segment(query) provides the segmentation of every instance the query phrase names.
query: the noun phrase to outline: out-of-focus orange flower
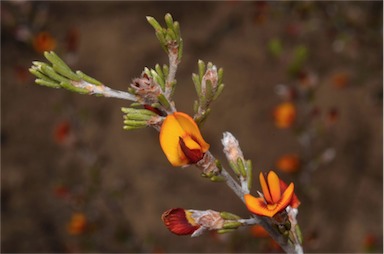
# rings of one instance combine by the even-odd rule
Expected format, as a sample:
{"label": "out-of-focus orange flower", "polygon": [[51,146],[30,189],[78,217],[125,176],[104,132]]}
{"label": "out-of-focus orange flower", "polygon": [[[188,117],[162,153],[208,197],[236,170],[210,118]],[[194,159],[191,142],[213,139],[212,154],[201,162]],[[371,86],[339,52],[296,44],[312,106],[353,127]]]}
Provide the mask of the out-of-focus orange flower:
{"label": "out-of-focus orange flower", "polygon": [[292,126],[296,118],[296,109],[293,103],[289,102],[284,102],[286,103],[282,103],[275,107],[273,114],[274,116],[275,123],[278,128],[288,128]]}
{"label": "out-of-focus orange flower", "polygon": [[54,140],[59,144],[64,144],[68,143],[69,138],[71,131],[71,127],[68,121],[63,121],[61,122],[55,126],[54,131]]}
{"label": "out-of-focus orange flower", "polygon": [[55,39],[50,33],[46,32],[39,32],[33,39],[33,46],[35,50],[39,53],[43,53],[45,51],[51,51],[55,49],[56,47],[56,41]]}
{"label": "out-of-focus orange flower", "polygon": [[251,234],[253,236],[257,238],[265,238],[270,237],[267,231],[260,225],[255,225],[250,228]]}
{"label": "out-of-focus orange flower", "polygon": [[210,145],[205,142],[195,121],[187,114],[180,112],[176,112],[167,116],[162,125],[160,132],[160,144],[165,155],[173,166],[182,166],[196,163],[202,159],[205,152],[209,150]]}
{"label": "out-of-focus orange flower", "polygon": [[272,217],[276,214],[284,209],[288,206],[295,208],[299,206],[300,202],[294,194],[294,184],[292,183],[288,186],[272,171],[270,171],[267,176],[267,182],[264,176],[261,172],[259,178],[262,189],[263,195],[262,197],[255,197],[249,194],[244,195],[245,202],[248,210],[255,214],[270,217]]}
{"label": "out-of-focus orange flower", "polygon": [[329,126],[331,126],[336,123],[339,117],[339,112],[337,108],[331,108],[327,113],[326,120],[326,124]]}
{"label": "out-of-focus orange flower", "polygon": [[331,82],[334,87],[341,89],[347,87],[349,83],[349,78],[350,80],[348,73],[344,72],[337,72],[331,76]]}
{"label": "out-of-focus orange flower", "polygon": [[85,232],[87,225],[87,221],[85,215],[82,213],[74,213],[72,216],[68,225],[67,228],[68,233],[72,235],[79,235]]}
{"label": "out-of-focus orange flower", "polygon": [[288,173],[293,173],[298,171],[300,166],[300,160],[298,155],[296,154],[285,154],[279,158],[276,164],[276,167],[281,171]]}

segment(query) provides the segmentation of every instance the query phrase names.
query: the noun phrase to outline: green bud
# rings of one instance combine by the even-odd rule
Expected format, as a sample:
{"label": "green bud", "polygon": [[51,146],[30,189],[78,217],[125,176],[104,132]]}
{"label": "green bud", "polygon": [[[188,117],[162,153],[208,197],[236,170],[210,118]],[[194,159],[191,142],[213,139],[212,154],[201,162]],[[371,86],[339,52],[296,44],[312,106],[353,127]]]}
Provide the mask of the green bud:
{"label": "green bud", "polygon": [[205,94],[206,100],[209,102],[207,103],[211,102],[214,94],[213,89],[213,85],[211,81],[212,80],[207,79],[206,82],[206,92]]}
{"label": "green bud", "polygon": [[240,158],[237,158],[237,162],[238,168],[240,172],[241,175],[245,178],[247,176],[245,166],[242,158],[238,157]]}
{"label": "green bud", "polygon": [[238,220],[242,218],[240,217],[239,216],[232,213],[226,212],[221,212],[220,215],[224,220]]}
{"label": "green bud", "polygon": [[236,229],[242,225],[242,223],[237,221],[232,221],[228,222],[224,222],[223,227],[223,229]]}
{"label": "green bud", "polygon": [[222,176],[216,175],[215,175],[211,177],[210,176],[210,180],[213,182],[223,182],[227,180]]}
{"label": "green bud", "polygon": [[237,164],[233,161],[228,161],[230,165],[230,166],[234,172],[237,176],[240,176],[240,171]]}
{"label": "green bud", "polygon": [[216,231],[218,232],[216,233],[222,234],[232,232],[236,229],[220,229]]}

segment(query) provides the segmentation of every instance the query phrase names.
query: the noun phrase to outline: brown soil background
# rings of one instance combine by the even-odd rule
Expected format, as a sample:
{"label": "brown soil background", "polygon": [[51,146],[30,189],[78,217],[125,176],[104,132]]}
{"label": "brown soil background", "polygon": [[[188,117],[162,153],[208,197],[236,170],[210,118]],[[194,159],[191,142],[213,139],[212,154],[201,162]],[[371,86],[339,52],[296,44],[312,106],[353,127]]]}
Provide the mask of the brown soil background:
{"label": "brown soil background", "polygon": [[[64,34],[71,27],[77,27],[80,37],[77,61],[71,66],[95,77],[115,89],[126,90],[132,78],[139,76],[145,66],[152,67],[157,63],[167,63],[167,59],[145,18],[149,14],[163,23],[165,13],[170,12],[180,23],[185,46],[183,59],[177,74],[178,86],[174,97],[178,110],[191,113],[195,94],[190,74],[197,71],[197,60],[210,61],[225,70],[224,81],[226,88],[219,100],[214,103],[212,113],[202,129],[204,137],[211,145],[213,154],[224,161],[220,139],[224,131],[231,131],[238,139],[246,158],[251,158],[256,172],[273,169],[277,158],[287,152],[301,152],[300,146],[291,131],[275,128],[271,115],[273,107],[282,100],[273,92],[277,84],[294,85],[298,82],[287,75],[287,64],[296,45],[305,45],[310,53],[305,68],[318,76],[315,104],[323,111],[336,106],[340,114],[338,121],[319,143],[326,141],[337,150],[336,159],[313,172],[308,185],[300,185],[299,177],[280,173],[282,179],[295,182],[301,204],[298,217],[304,236],[306,252],[365,252],[364,241],[369,233],[376,237],[374,251],[383,252],[383,191],[382,24],[382,2],[273,2],[264,6],[257,2],[229,2],[33,2],[34,7],[44,4],[49,10],[45,26],[58,40],[57,53],[64,52]],[[169,165],[158,144],[158,133],[151,129],[127,132],[122,129],[122,114],[119,107],[130,105],[122,100],[85,96],[34,85],[32,76],[25,82],[17,81],[14,66],[30,67],[32,60],[43,60],[42,55],[34,52],[30,46],[16,41],[2,23],[1,72],[1,252],[265,252],[265,240],[251,237],[247,229],[218,237],[208,234],[195,239],[173,235],[163,226],[160,216],[165,210],[174,207],[228,211],[247,217],[248,212],[225,184],[215,184],[203,179],[195,168],[177,169]],[[83,211],[90,223],[89,232],[79,236],[69,236],[66,227],[73,211]],[[76,143],[71,146],[60,146],[53,141],[53,130],[62,120],[69,120]],[[280,59],[274,59],[267,49],[268,41],[277,37],[283,42],[284,50]],[[350,78],[346,89],[335,89],[330,80],[333,73],[347,72]],[[55,196],[53,191],[57,185],[65,185],[77,199],[66,201]],[[344,36],[348,38],[342,51],[334,52],[335,40]],[[297,24],[301,32],[295,36],[287,35],[287,24]],[[2,2],[2,11],[14,3]],[[254,194],[259,186],[255,178]]]}

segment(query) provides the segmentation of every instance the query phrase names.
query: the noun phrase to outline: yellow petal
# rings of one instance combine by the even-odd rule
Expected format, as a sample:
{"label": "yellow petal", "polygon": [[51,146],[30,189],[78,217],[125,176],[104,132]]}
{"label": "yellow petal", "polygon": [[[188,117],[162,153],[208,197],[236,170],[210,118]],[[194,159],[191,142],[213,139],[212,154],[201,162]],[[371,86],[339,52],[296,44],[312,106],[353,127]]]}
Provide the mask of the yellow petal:
{"label": "yellow petal", "polygon": [[179,138],[187,135],[186,133],[178,122],[173,114],[167,116],[162,125],[160,132],[160,144],[162,149],[170,163],[174,166],[180,166],[188,164],[188,160],[183,153],[180,148],[179,143]]}
{"label": "yellow petal", "polygon": [[277,203],[280,200],[281,196],[280,183],[279,178],[275,172],[271,171],[270,171],[268,175],[268,186],[271,196],[273,203]]}
{"label": "yellow petal", "polygon": [[209,148],[209,144],[206,143],[202,137],[199,129],[197,125],[193,119],[188,115],[184,113],[180,112],[176,112],[167,116],[162,125],[160,132],[160,143],[161,147],[167,158],[173,166],[182,166],[187,164],[191,161],[186,157],[180,146],[179,139],[182,138],[186,146],[191,150],[201,150],[204,154]]}
{"label": "yellow petal", "polygon": [[196,123],[189,115],[182,112],[176,112],[172,115],[174,115],[179,124],[185,132],[195,140],[200,146],[203,153],[204,153],[209,150],[210,144],[206,143],[201,134],[198,126]]}

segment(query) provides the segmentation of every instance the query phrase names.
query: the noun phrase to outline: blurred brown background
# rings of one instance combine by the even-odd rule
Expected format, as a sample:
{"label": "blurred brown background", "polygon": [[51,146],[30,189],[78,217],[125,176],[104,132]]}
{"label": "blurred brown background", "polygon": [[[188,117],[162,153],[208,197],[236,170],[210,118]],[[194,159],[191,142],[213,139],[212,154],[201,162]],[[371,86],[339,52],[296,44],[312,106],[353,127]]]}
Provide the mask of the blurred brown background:
{"label": "blurred brown background", "polygon": [[[196,239],[172,235],[163,225],[160,216],[165,210],[175,207],[229,211],[247,218],[247,210],[225,184],[212,183],[200,177],[200,173],[193,167],[184,169],[172,168],[160,149],[157,132],[151,129],[123,132],[121,107],[130,104],[121,100],[92,97],[37,86],[27,71],[33,60],[44,60],[42,54],[37,52],[31,41],[41,30],[49,33],[56,41],[55,51],[67,60],[75,70],[82,70],[115,89],[126,90],[132,78],[139,76],[144,67],[153,68],[156,63],[167,63],[167,59],[145,17],[150,14],[163,24],[163,16],[168,12],[180,22],[184,46],[184,55],[177,74],[178,84],[174,98],[178,109],[191,114],[195,94],[190,74],[197,71],[197,60],[210,61],[224,69],[225,90],[219,100],[214,103],[212,113],[202,129],[204,137],[211,145],[212,153],[225,162],[220,139],[224,131],[230,131],[237,137],[246,158],[252,159],[256,177],[259,171],[275,170],[275,162],[283,153],[296,153],[302,156],[305,151],[292,130],[275,128],[272,115],[273,108],[283,100],[275,92],[278,84],[299,87],[304,77],[289,72],[297,47],[305,48],[307,56],[300,66],[300,74],[313,79],[312,83],[316,88],[310,106],[320,112],[319,120],[326,118],[330,109],[337,113],[331,127],[314,139],[313,150],[330,146],[337,154],[332,161],[311,171],[304,167],[296,174],[278,173],[284,180],[295,182],[297,194],[302,202],[298,217],[304,236],[304,251],[309,252],[383,252],[383,188],[382,25],[382,2],[142,2],[2,2],[1,94],[1,252],[257,252],[278,251],[269,246],[268,240],[255,237],[247,228],[225,235],[206,234]],[[75,233],[67,230],[73,213],[81,213],[86,219],[86,226]],[[260,187],[255,176],[253,194]]]}

